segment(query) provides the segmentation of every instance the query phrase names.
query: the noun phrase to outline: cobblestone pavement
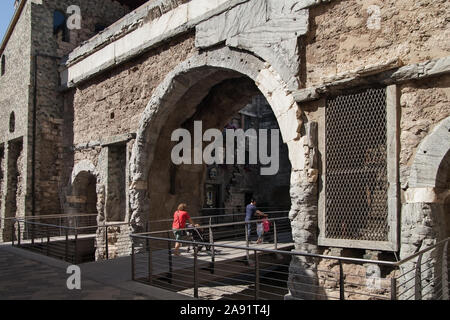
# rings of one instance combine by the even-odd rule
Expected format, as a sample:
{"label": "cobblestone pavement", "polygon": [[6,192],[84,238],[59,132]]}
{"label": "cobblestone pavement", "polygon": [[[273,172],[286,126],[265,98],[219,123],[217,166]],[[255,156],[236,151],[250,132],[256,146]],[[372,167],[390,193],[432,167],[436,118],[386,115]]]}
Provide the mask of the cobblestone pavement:
{"label": "cobblestone pavement", "polygon": [[0,300],[142,300],[147,299],[151,300],[168,299],[174,299],[169,293],[162,293],[156,288],[154,288],[129,281],[123,285],[114,284],[110,285],[94,280],[88,276],[83,276],[83,266],[81,277],[81,290],[69,290],[66,285],[67,279],[70,275],[66,273],[67,267],[69,264],[22,250],[8,246],[0,246]]}

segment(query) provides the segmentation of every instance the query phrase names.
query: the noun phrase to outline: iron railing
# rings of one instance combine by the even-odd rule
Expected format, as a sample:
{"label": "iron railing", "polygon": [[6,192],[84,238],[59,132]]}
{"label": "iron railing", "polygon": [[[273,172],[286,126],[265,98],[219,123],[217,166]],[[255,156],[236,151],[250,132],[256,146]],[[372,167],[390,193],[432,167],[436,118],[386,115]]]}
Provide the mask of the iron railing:
{"label": "iron railing", "polygon": [[[97,214],[83,214],[69,215],[51,215],[35,217],[17,218],[10,219],[9,239],[14,245],[76,264],[96,260],[107,260],[122,256],[129,256],[131,252],[131,242],[129,236],[133,231],[131,222],[105,222],[97,224]],[[246,214],[240,213],[232,214],[200,216],[193,217],[196,223],[204,225],[212,225],[226,221],[243,221]],[[164,220],[149,221],[145,223],[143,230],[147,232],[171,228],[173,219],[162,219]],[[219,239],[233,238],[235,234],[234,228],[217,229],[216,236]],[[286,211],[269,212],[273,216],[286,215]]]}
{"label": "iron railing", "polygon": [[[400,261],[384,261],[332,256],[325,254],[315,254],[291,250],[293,244],[286,241],[284,248],[277,247],[275,238],[268,244],[258,245],[254,243],[222,241],[175,240],[170,232],[164,233],[132,234],[132,259],[131,272],[133,280],[202,299],[262,300],[295,299],[322,300],[394,300],[425,299],[448,300],[448,239],[444,240]],[[185,247],[180,256],[174,256],[174,242],[180,242]]]}

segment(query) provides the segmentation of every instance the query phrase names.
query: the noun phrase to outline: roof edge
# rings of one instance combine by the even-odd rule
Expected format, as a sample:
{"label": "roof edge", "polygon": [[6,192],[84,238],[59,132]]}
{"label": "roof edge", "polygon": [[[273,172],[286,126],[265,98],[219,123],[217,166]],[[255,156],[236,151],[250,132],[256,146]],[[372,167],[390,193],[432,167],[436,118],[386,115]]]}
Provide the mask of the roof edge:
{"label": "roof edge", "polygon": [[20,16],[27,0],[21,0],[18,6],[15,11],[12,19],[8,27],[0,46],[0,56],[2,55],[8,42]]}

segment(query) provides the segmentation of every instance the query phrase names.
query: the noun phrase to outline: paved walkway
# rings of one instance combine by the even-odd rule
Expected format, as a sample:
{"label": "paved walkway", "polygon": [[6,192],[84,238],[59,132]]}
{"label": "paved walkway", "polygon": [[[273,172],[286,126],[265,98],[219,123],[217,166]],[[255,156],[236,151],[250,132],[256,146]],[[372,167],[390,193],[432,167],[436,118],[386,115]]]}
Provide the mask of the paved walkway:
{"label": "paved walkway", "polygon": [[118,260],[107,261],[99,264],[91,263],[80,265],[81,271],[81,290],[68,290],[66,284],[67,280],[70,275],[65,272],[70,264],[65,262],[6,245],[0,245],[0,300],[186,300],[192,298],[131,281],[131,274],[129,257]]}

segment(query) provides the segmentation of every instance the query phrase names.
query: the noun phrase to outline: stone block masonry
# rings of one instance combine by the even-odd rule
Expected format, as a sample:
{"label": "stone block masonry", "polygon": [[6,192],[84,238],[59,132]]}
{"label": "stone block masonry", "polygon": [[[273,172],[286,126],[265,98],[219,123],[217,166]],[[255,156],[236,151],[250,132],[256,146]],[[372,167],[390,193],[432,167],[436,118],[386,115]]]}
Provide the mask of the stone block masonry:
{"label": "stone block masonry", "polygon": [[113,259],[118,257],[122,257],[131,255],[131,249],[132,247],[130,235],[132,232],[131,226],[120,224],[108,223],[107,227],[102,227],[98,228],[95,242],[96,252],[95,256],[96,260],[104,260],[107,258],[106,249],[106,228],[108,229],[108,258]]}
{"label": "stone block masonry", "polygon": [[[78,45],[96,34],[96,25],[108,26],[129,12],[129,8],[122,5],[115,1],[103,0],[94,2],[83,0],[72,1],[67,0],[59,1],[52,0],[41,3],[33,3],[31,15],[31,36],[32,54],[38,55],[33,76],[37,76],[35,92],[36,92],[36,131],[35,144],[36,148],[35,165],[35,179],[36,183],[35,196],[35,206],[34,210],[36,215],[47,214],[57,214],[64,210],[64,196],[60,186],[65,184],[64,178],[64,164],[66,159],[64,155],[64,104],[63,95],[58,91],[59,83],[58,63],[60,58],[72,51]],[[63,40],[60,34],[53,34],[53,17],[55,10],[66,14],[67,8],[72,5],[80,6],[82,22],[81,29],[67,30],[68,34],[67,39]]]}
{"label": "stone block masonry", "polygon": [[[159,48],[151,51],[142,56],[119,67],[108,74],[101,75],[85,83],[74,92],[67,92],[68,97],[73,94],[74,130],[73,145],[99,140],[99,137],[108,137],[137,131],[141,115],[155,88],[172,69],[194,53],[194,41],[192,33],[188,33],[170,41]],[[91,123],[97,123],[94,129]]]}

